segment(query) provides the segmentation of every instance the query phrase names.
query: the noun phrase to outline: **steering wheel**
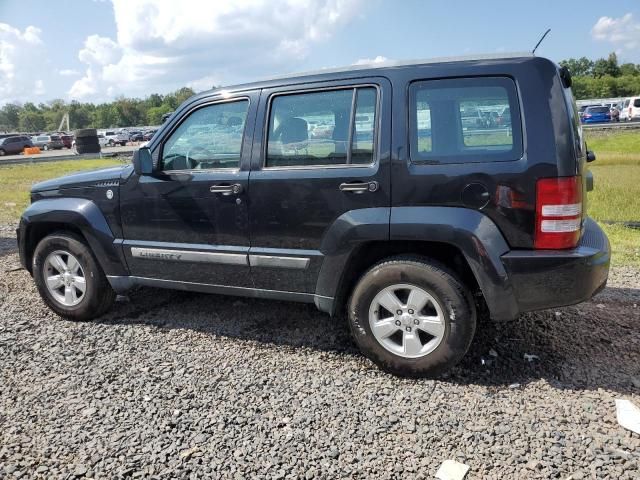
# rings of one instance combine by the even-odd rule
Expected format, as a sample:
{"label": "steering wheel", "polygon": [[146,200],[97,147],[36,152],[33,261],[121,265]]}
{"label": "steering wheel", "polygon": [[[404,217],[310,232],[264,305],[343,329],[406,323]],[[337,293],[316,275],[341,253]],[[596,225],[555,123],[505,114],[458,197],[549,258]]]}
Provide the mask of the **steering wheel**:
{"label": "steering wheel", "polygon": [[189,156],[191,155],[201,153],[206,153],[208,152],[206,148],[199,146],[194,147],[186,151],[185,157],[186,163],[189,169],[194,169],[198,167],[199,162],[195,159]]}

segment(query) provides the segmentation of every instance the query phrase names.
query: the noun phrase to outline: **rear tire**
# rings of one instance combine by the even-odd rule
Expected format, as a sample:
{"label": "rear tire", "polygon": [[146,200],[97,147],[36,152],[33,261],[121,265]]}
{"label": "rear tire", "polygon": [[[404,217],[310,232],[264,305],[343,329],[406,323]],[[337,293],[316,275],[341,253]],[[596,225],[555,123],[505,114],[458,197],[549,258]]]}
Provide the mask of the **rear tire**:
{"label": "rear tire", "polygon": [[[476,311],[471,293],[449,269],[433,260],[422,257],[405,257],[388,259],[376,265],[366,272],[355,287],[348,305],[348,315],[350,328],[355,341],[363,354],[382,369],[395,375],[414,377],[437,377],[450,369],[460,361],[467,351],[473,339],[476,325]],[[390,291],[394,296],[387,296]]]}
{"label": "rear tire", "polygon": [[106,312],[112,305],[116,296],[90,249],[81,238],[69,233],[57,233],[48,236],[41,240],[35,250],[33,257],[33,276],[40,295],[46,304],[59,315],[70,320],[83,321],[97,318]]}

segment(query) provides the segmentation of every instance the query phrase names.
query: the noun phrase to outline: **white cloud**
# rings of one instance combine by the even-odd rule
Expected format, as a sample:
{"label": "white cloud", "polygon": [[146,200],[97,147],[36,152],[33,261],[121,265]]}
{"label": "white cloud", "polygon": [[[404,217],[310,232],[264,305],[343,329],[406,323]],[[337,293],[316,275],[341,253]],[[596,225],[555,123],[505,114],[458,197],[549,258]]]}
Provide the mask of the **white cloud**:
{"label": "white cloud", "polygon": [[90,64],[105,65],[111,64],[117,62],[120,58],[122,54],[119,45],[109,38],[96,35],[90,35],[85,41],[84,48],[79,51],[78,58],[84,63]]}
{"label": "white cloud", "polygon": [[77,70],[73,69],[62,69],[57,71],[60,76],[77,76],[81,74],[82,73]]}
{"label": "white cloud", "polygon": [[31,100],[34,95],[41,95],[45,93],[43,81],[38,77],[46,66],[46,57],[41,47],[42,41],[40,37],[41,30],[33,26],[28,26],[23,32],[5,23],[0,23],[0,104],[15,101]]}
{"label": "white cloud", "polygon": [[381,64],[382,64],[390,62],[392,61],[386,57],[379,55],[372,59],[370,58],[362,58],[357,60],[352,64],[354,65],[361,66],[359,65]]}
{"label": "white cloud", "polygon": [[207,0],[142,0],[135,2],[124,0],[112,0],[117,31],[117,41],[95,35],[88,37],[79,55],[80,60],[87,65],[86,75],[74,83],[69,93],[71,97],[90,100],[92,96],[103,96],[110,87],[112,94],[141,95],[165,91],[189,84],[199,87],[211,88],[211,84],[228,84],[274,74],[300,70],[298,66],[309,54],[314,45],[331,37],[335,31],[350,22],[363,8],[364,0],[236,0],[232,2],[214,2]]}
{"label": "white cloud", "polygon": [[604,16],[599,18],[591,31],[592,37],[597,40],[610,42],[618,48],[628,50],[637,49],[640,45],[640,22],[635,19],[631,13],[629,13],[619,18],[615,18]]}

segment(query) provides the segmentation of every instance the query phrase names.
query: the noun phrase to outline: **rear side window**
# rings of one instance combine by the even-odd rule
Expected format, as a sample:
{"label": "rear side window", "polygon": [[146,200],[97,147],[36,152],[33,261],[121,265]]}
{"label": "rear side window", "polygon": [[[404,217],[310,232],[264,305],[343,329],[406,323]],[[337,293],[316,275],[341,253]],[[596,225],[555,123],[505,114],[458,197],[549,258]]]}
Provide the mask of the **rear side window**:
{"label": "rear side window", "polygon": [[517,160],[523,153],[520,117],[515,86],[511,79],[500,77],[467,78],[421,81],[413,83],[410,88],[410,142],[411,158],[413,162],[440,163],[458,163]]}
{"label": "rear side window", "polygon": [[640,107],[640,97],[639,99],[635,99],[634,102],[633,106],[636,107]]}
{"label": "rear side window", "polygon": [[373,86],[331,90],[274,96],[271,105],[269,118],[267,151],[265,167],[275,167],[292,166],[302,167],[332,165],[365,164],[373,164],[374,154],[377,95],[377,91]]}

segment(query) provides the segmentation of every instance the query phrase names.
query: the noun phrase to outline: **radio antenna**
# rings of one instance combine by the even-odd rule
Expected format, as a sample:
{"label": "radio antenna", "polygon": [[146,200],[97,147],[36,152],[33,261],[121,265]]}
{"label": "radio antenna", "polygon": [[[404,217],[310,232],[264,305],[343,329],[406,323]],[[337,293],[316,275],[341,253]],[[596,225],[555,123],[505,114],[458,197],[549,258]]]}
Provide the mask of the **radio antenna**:
{"label": "radio antenna", "polygon": [[539,46],[551,30],[550,28],[546,30],[546,31],[542,36],[535,46],[532,51],[532,55],[535,55],[535,52]]}

